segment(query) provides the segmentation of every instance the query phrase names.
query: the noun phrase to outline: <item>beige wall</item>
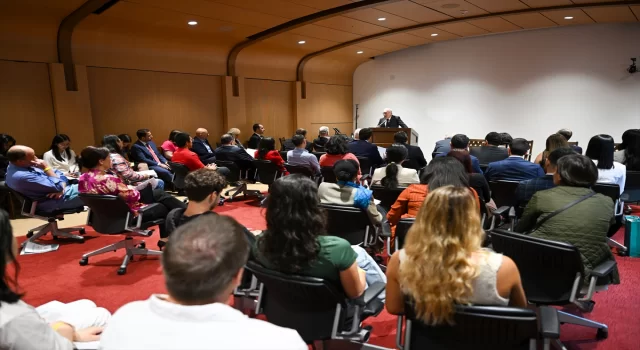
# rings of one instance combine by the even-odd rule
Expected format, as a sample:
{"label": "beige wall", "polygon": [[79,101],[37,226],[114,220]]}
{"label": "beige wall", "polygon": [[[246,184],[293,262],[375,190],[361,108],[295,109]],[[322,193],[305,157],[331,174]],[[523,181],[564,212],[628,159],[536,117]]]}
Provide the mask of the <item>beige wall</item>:
{"label": "beige wall", "polygon": [[[295,105],[294,82],[261,80],[253,79],[245,79],[245,88],[247,112],[247,120],[249,127],[241,141],[248,139],[252,132],[251,126],[255,123],[261,123],[265,128],[265,135],[273,137],[277,139],[281,137],[288,137],[293,134],[294,128]],[[276,141],[276,148],[280,144]],[[242,130],[244,135],[246,130]]]}

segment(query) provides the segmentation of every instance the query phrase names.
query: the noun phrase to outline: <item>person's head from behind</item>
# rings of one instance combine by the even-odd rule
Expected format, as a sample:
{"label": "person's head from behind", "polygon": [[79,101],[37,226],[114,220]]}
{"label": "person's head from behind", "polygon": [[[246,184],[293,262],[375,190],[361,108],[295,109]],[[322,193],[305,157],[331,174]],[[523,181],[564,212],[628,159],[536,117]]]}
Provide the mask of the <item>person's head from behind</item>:
{"label": "person's head from behind", "polygon": [[463,166],[458,160],[452,157],[437,157],[430,162],[421,178],[421,184],[428,184],[429,191],[445,186],[464,187],[469,187],[469,182],[468,175]]}
{"label": "person's head from behind", "polygon": [[215,170],[205,167],[189,173],[185,178],[184,183],[184,190],[186,195],[189,200],[189,206],[200,206],[203,212],[212,210],[219,202],[220,197],[223,190],[227,186],[226,179]]}
{"label": "person's head from behind", "polygon": [[403,144],[401,145],[407,144],[408,140],[408,136],[405,131],[401,131],[394,134],[394,143],[397,144]]}
{"label": "person's head from behind", "polygon": [[254,123],[252,127],[254,133],[262,135],[262,133],[263,135],[265,130],[263,125],[258,123]]}
{"label": "person's head from behind", "polygon": [[481,226],[478,206],[472,193],[468,188],[457,188],[453,186],[445,186],[430,192],[419,211],[414,223],[408,232],[404,248],[406,255],[406,263],[400,271],[400,283],[408,296],[414,303],[417,316],[427,324],[440,324],[451,322],[456,304],[468,304],[473,293],[472,284],[477,275],[477,269],[473,259],[473,254],[481,249],[484,233]]}
{"label": "person's head from behind", "polygon": [[85,168],[92,170],[99,170],[103,171],[109,169],[111,166],[111,161],[110,152],[108,148],[104,147],[99,147],[89,146],[82,150],[81,154],[82,166]]}
{"label": "person's head from behind", "polygon": [[182,132],[182,131],[175,129],[171,131],[168,137],[168,140],[174,143],[175,143],[175,136],[180,133]]}
{"label": "person's head from behind", "polygon": [[[17,277],[19,270],[19,266],[16,260],[16,257],[18,253],[18,245],[12,231],[9,214],[0,208],[0,274],[2,274],[2,278],[0,278],[0,302],[10,303],[14,303],[21,299],[21,295],[14,292],[13,287],[15,287],[17,282]],[[6,267],[11,263],[15,263],[14,276],[9,276],[8,273],[11,270]]]}
{"label": "person's head from behind", "polygon": [[150,130],[148,129],[139,129],[138,131],[137,129],[136,135],[139,140],[143,142],[149,142],[153,140],[153,136]]}
{"label": "person's head from behind", "polygon": [[6,134],[0,134],[0,154],[2,155],[6,155],[6,152],[12,147],[16,144],[16,140],[10,135]]}
{"label": "person's head from behind", "polygon": [[240,129],[236,128],[231,128],[227,133],[232,135],[236,140],[241,133]]}
{"label": "person's head from behind", "polygon": [[578,154],[572,154],[559,158],[557,165],[557,170],[553,176],[554,184],[565,186],[589,188],[597,182],[598,176],[598,171],[595,165],[589,157]]}
{"label": "person's head from behind", "polygon": [[123,147],[122,145],[123,150],[127,150],[129,149],[132,142],[132,141],[131,137],[127,134],[121,134],[117,136],[123,143]]}
{"label": "person's head from behind", "polygon": [[451,150],[447,155],[447,157],[451,157],[457,160],[463,165],[465,172],[469,174],[473,172],[472,161],[470,155],[467,151],[455,151]]}
{"label": "person's head from behind", "polygon": [[123,143],[121,139],[117,136],[115,135],[105,135],[103,138],[102,142],[102,146],[107,148],[108,150],[109,148],[110,153],[114,153],[121,154],[123,151]]}
{"label": "person's head from behind", "polygon": [[305,137],[306,136],[297,134],[292,137],[292,142],[296,148],[305,148],[307,144],[306,141]]}
{"label": "person's head from behind", "polygon": [[625,159],[625,163],[627,167],[627,170],[636,171],[640,171],[640,129],[636,129],[632,130],[628,130],[626,136]]}
{"label": "person's head from behind", "polygon": [[15,145],[9,149],[6,155],[9,162],[14,165],[20,167],[27,168],[32,166],[33,162],[37,160],[37,158],[33,149],[29,147],[21,145]]}
{"label": "person's head from behind", "polygon": [[258,148],[258,159],[264,159],[267,153],[271,151],[275,150],[275,139],[271,137],[265,137],[260,140]]}
{"label": "person's head from behind", "polygon": [[565,128],[558,131],[558,132],[556,133],[561,135],[566,139],[564,140],[568,141],[571,139],[572,135],[572,131],[568,129]]}
{"label": "person's head from behind", "polygon": [[232,145],[235,140],[233,136],[229,134],[225,134],[221,136],[220,142],[223,146],[227,146]]}
{"label": "person's head from behind", "polygon": [[180,304],[187,305],[201,305],[215,303],[225,303],[235,287],[240,283],[244,267],[249,255],[249,245],[244,233],[244,227],[231,217],[219,215],[208,215],[199,217],[177,228],[162,255],[162,264],[166,287],[171,299]]}
{"label": "person's head from behind", "polygon": [[485,137],[485,141],[486,145],[495,146],[503,145],[502,144],[502,138],[499,133],[495,132],[489,132]]}
{"label": "person's head from behind", "polygon": [[564,147],[558,148],[549,153],[545,161],[544,169],[547,174],[553,174],[557,172],[557,164],[559,159],[563,157],[568,155],[577,154],[573,149],[567,146],[568,147]]}
{"label": "person's head from behind", "polygon": [[321,126],[319,129],[319,136],[322,137],[328,137],[329,133],[329,128],[326,126]]}
{"label": "person's head from behind", "polygon": [[63,161],[61,154],[65,153],[68,159],[71,157],[70,146],[71,139],[67,135],[63,134],[58,134],[53,137],[50,148],[55,158],[60,161]]}
{"label": "person's head from behind", "polygon": [[566,139],[563,135],[559,134],[551,134],[546,140],[546,147],[545,151],[550,152],[554,151],[554,150],[559,148],[568,147],[568,143]]}
{"label": "person's head from behind", "polygon": [[192,139],[190,135],[189,134],[184,132],[179,132],[174,138],[174,142],[177,147],[182,148],[192,148]]}
{"label": "person's head from behind", "polygon": [[621,142],[616,148],[616,150],[625,150],[633,137],[633,134],[636,133],[640,132],[640,129],[629,129],[624,132],[623,133],[621,137]]}
{"label": "person's head from behind", "polygon": [[503,132],[504,133],[500,133],[501,143],[501,145],[506,145],[506,146],[510,145],[513,140],[514,140],[513,138],[509,133]]}
{"label": "person's head from behind", "polygon": [[372,130],[369,128],[361,128],[359,132],[359,140],[369,141],[371,138],[373,134]]}
{"label": "person's head from behind", "polygon": [[348,149],[347,142],[346,138],[341,135],[332,135],[325,145],[325,150],[327,154],[334,155],[343,155],[348,153]]}
{"label": "person's head from behind", "polygon": [[456,134],[451,138],[451,142],[450,142],[452,149],[467,149],[469,143],[469,139],[466,135],[462,134]]}
{"label": "person's head from behind", "polygon": [[524,156],[528,153],[530,146],[529,148],[529,143],[526,139],[522,138],[516,138],[511,141],[511,142],[508,147],[508,151],[510,156]]}
{"label": "person's head from behind", "polygon": [[294,174],[277,179],[270,187],[267,199],[266,213],[267,229],[258,240],[258,248],[267,260],[282,270],[290,272],[297,272],[306,267],[315,260],[319,251],[318,236],[325,234],[325,216],[320,206],[316,183],[307,177],[300,174]]}
{"label": "person's head from behind", "polygon": [[359,165],[355,160],[349,159],[345,159],[337,161],[334,165],[333,171],[337,181],[342,182],[356,182],[357,180]]}
{"label": "person's head from behind", "polygon": [[298,128],[298,130],[297,128],[294,135],[303,135],[301,136],[306,137],[307,132],[306,129],[302,128]]}
{"label": "person's head from behind", "polygon": [[408,155],[408,151],[403,145],[399,144],[394,144],[386,149],[386,159],[389,164],[385,167],[385,176],[381,180],[381,184],[386,188],[392,189],[393,188],[397,188],[399,184],[398,179],[398,175],[399,169],[398,165],[402,164],[406,159]]}
{"label": "person's head from behind", "polygon": [[585,154],[586,156],[595,161],[597,161],[597,169],[610,169],[614,167],[613,161],[614,145],[614,139],[609,135],[604,134],[600,134],[592,137],[589,142]]}

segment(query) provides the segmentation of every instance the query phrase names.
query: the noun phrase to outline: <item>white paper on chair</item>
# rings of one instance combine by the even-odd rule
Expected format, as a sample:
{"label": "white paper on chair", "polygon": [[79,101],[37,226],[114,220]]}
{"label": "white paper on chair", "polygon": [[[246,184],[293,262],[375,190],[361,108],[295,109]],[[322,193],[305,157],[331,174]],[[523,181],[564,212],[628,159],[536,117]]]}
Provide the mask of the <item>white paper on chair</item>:
{"label": "white paper on chair", "polygon": [[386,148],[385,148],[378,146],[377,148],[380,155],[382,159],[385,159],[386,157]]}
{"label": "white paper on chair", "polygon": [[375,205],[379,205],[381,202],[381,200],[375,199],[374,198],[374,203]]}
{"label": "white paper on chair", "polygon": [[49,244],[45,245],[36,243],[29,241],[28,240],[21,250],[20,255],[39,254],[59,250],[59,244]]}
{"label": "white paper on chair", "polygon": [[153,170],[147,170],[143,171],[139,171],[136,173],[143,175],[148,175],[148,176],[157,178],[158,177],[157,173]]}
{"label": "white paper on chair", "polygon": [[100,342],[98,341],[94,341],[90,342],[74,342],[74,347],[79,350],[96,350],[99,348]]}

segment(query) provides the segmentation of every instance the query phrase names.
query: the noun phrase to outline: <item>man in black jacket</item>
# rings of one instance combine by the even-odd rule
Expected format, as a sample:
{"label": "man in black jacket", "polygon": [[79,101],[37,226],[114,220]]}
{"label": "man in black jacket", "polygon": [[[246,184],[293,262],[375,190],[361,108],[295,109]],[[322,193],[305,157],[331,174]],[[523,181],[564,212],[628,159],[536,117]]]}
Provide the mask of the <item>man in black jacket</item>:
{"label": "man in black jacket", "polygon": [[408,156],[402,164],[403,167],[408,168],[414,169],[418,170],[424,168],[427,164],[427,162],[420,147],[407,144],[408,140],[408,136],[403,130],[394,134],[394,143],[398,144],[402,144],[408,151]]}
{"label": "man in black jacket", "polygon": [[380,119],[378,123],[378,127],[389,128],[408,128],[408,126],[403,122],[399,116],[396,116],[392,115],[392,110],[388,108],[385,108],[383,112],[383,118]]}
{"label": "man in black jacket", "polygon": [[[215,155],[218,160],[229,161],[236,163],[241,170],[248,170],[252,168],[252,163],[254,158],[250,155],[243,149],[237,146],[233,145],[234,139],[232,135],[228,134],[224,134],[221,138],[221,143],[222,145],[215,150]],[[252,171],[249,171],[251,176]]]}
{"label": "man in black jacket", "polygon": [[214,150],[209,143],[207,137],[208,139],[209,134],[207,130],[203,128],[198,128],[196,131],[196,136],[193,140],[191,150],[197,154],[202,163],[206,165],[209,164],[214,163],[215,159],[215,155]]}
{"label": "man in black jacket", "polygon": [[373,168],[377,168],[382,165],[383,161],[376,145],[369,142],[372,137],[372,130],[369,128],[363,128],[356,132],[354,135],[356,139],[352,141],[347,145],[350,152],[359,157],[364,157],[369,159]]}
{"label": "man in black jacket", "polygon": [[263,137],[264,131],[265,130],[263,125],[258,123],[257,123],[252,126],[254,132],[248,141],[248,148],[253,149],[258,149],[260,141]]}
{"label": "man in black jacket", "polygon": [[478,158],[479,164],[484,165],[498,161],[503,160],[509,157],[508,153],[507,148],[503,147],[498,147],[504,142],[500,134],[496,132],[491,132],[486,135],[484,145],[480,147],[474,147],[470,148],[470,154]]}

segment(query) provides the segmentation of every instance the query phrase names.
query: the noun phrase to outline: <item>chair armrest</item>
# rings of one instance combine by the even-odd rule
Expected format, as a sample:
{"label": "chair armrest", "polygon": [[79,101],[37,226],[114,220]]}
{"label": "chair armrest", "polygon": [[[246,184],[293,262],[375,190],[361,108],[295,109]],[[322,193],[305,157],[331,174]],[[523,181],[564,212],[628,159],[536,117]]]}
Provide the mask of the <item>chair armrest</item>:
{"label": "chair armrest", "polygon": [[493,215],[504,215],[504,214],[509,212],[509,209],[512,207],[507,206],[503,206],[499,208],[498,207],[495,211],[494,209]]}
{"label": "chair armrest", "polygon": [[162,205],[158,203],[152,203],[138,210],[138,215],[136,224],[135,228],[140,228],[142,225],[144,214],[145,212],[151,210],[149,209]]}
{"label": "chair armrest", "polygon": [[383,282],[376,282],[368,287],[363,294],[363,302],[366,304],[364,305],[368,304],[384,291],[387,285]]}
{"label": "chair armrest", "polygon": [[616,266],[617,264],[615,260],[608,260],[604,262],[595,267],[591,272],[591,276],[600,277],[604,277],[610,274]]}
{"label": "chair armrest", "polygon": [[556,308],[545,306],[539,307],[539,328],[540,332],[544,338],[555,339],[559,339],[560,333],[560,324]]}

